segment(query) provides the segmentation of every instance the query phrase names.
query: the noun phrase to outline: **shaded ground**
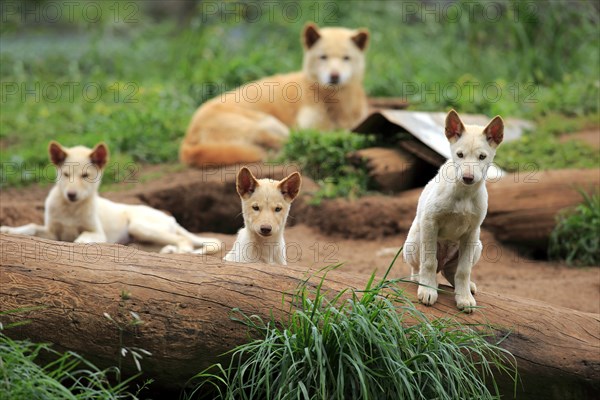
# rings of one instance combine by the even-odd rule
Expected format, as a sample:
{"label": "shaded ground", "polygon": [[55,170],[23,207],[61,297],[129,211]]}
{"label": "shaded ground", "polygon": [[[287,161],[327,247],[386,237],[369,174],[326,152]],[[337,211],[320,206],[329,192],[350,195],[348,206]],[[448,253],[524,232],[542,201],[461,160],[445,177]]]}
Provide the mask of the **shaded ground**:
{"label": "shaded ground", "polygon": [[[417,196],[410,195],[401,201],[391,201],[386,196],[375,196],[361,207],[361,215],[356,215],[356,207],[347,202],[335,203],[335,209],[329,208],[327,212],[319,216],[324,224],[334,224],[341,219],[350,218],[357,228],[345,236],[327,235],[312,227],[298,222],[308,208],[302,199],[292,206],[290,225],[286,231],[289,263],[305,266],[315,271],[328,265],[342,263],[341,271],[370,274],[376,269],[379,275],[383,273],[393,258],[394,250],[401,246],[406,236],[406,230],[412,220]],[[483,231],[484,255],[474,269],[473,278],[480,290],[536,299],[552,304],[589,312],[600,313],[600,268],[571,268],[557,263],[527,259],[496,241],[491,233]],[[235,170],[221,172],[192,170],[170,172],[150,183],[143,183],[105,194],[111,199],[131,203],[145,203],[170,210],[190,231],[212,232],[225,243],[227,249],[231,248],[235,239],[235,232],[241,225],[240,206],[234,185]],[[17,225],[33,222],[41,223],[43,219],[43,200],[50,188],[33,187],[4,190],[0,194],[0,225]],[[408,277],[410,269],[399,260],[392,270],[392,278]],[[278,179],[290,172],[274,169],[263,173]],[[397,215],[399,220],[384,218],[385,223],[374,228],[373,221],[382,221],[381,215]],[[304,192],[314,191],[314,184],[305,179]],[[138,245],[144,250],[157,250],[149,246]],[[150,169],[155,174],[157,166]],[[190,213],[190,209],[202,212]],[[311,211],[318,214],[318,208]]]}

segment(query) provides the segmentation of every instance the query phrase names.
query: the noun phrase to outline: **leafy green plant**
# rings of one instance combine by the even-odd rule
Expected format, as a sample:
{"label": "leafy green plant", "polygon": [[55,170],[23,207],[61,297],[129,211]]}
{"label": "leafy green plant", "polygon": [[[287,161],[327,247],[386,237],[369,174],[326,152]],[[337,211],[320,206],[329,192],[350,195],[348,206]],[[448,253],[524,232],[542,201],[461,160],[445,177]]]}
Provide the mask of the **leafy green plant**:
{"label": "leafy green plant", "polygon": [[352,152],[369,146],[374,143],[374,136],[358,134],[347,131],[321,132],[316,130],[301,130],[292,133],[283,150],[282,161],[296,163],[304,174],[312,178],[320,184],[321,188],[314,196],[314,201],[318,202],[323,198],[342,197],[355,198],[367,192],[368,175],[366,169],[352,165],[347,161],[347,155]]}
{"label": "leafy green plant", "polygon": [[562,259],[571,265],[600,266],[600,195],[598,192],[591,195],[582,190],[580,192],[583,198],[583,202],[574,209],[563,213],[559,214],[557,224],[551,234],[549,247],[548,249],[549,257],[553,259]]}
{"label": "leafy green plant", "polygon": [[228,355],[232,357],[228,366],[217,364],[196,376],[201,381],[188,398],[192,398],[212,386],[217,399],[414,399],[488,399],[501,398],[492,373],[508,373],[516,379],[516,370],[512,355],[499,347],[484,326],[466,326],[448,318],[430,320],[418,310],[396,285],[394,281],[387,280],[387,274],[376,283],[373,275],[363,291],[347,290],[331,298],[322,289],[326,272],[314,293],[309,291],[306,284],[300,286],[294,296],[295,309],[291,310],[290,319],[282,324],[272,321],[266,322],[256,315],[248,316],[238,310],[234,310],[234,318],[255,333],[255,339],[234,349]]}

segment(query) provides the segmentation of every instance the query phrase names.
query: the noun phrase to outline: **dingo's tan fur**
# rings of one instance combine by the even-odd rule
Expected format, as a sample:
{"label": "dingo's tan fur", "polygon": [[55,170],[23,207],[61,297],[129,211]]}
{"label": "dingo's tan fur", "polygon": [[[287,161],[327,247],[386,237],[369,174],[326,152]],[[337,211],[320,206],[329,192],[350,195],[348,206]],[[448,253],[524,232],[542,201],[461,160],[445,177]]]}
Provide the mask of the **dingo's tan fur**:
{"label": "dingo's tan fur", "polygon": [[301,177],[298,172],[294,172],[281,181],[276,181],[269,179],[261,179],[257,180],[248,168],[244,167],[239,172],[237,178],[237,190],[242,202],[242,210],[245,226],[239,231],[233,248],[224,258],[224,260],[243,263],[258,262],[286,265],[286,249],[284,237],[284,229],[292,201],[296,198],[299,193],[301,184]]}
{"label": "dingo's tan fur", "polygon": [[304,51],[303,69],[299,72],[268,77],[248,84],[206,102],[194,114],[180,149],[180,160],[184,163],[193,166],[216,164],[230,164],[259,161],[265,158],[267,149],[279,149],[287,139],[291,127],[324,129],[353,128],[366,116],[367,110],[366,96],[362,84],[365,67],[365,52],[370,34],[365,29],[353,30],[336,27],[320,29],[312,23],[305,27],[302,36]]}
{"label": "dingo's tan fur", "polygon": [[446,117],[445,134],[450,143],[452,158],[442,165],[436,177],[427,184],[419,199],[416,216],[408,234],[403,251],[404,260],[411,266],[413,279],[419,280],[418,297],[421,302],[427,305],[433,305],[438,298],[436,272],[440,272],[455,287],[455,297],[458,308],[470,313],[476,304],[473,295],[476,291],[476,286],[470,279],[472,266],[479,260],[482,250],[480,239],[480,227],[486,215],[488,195],[485,185],[486,173],[492,162],[498,145],[503,141],[504,123],[498,115],[485,127],[463,124],[456,112],[452,109]]}
{"label": "dingo's tan fur", "polygon": [[168,246],[168,251],[188,252],[200,246],[206,255],[218,252],[222,243],[216,239],[199,237],[189,232],[179,225],[174,218],[160,211],[144,205],[131,205],[115,203],[98,195],[98,189],[101,182],[103,169],[108,161],[108,149],[102,142],[91,149],[81,146],[65,148],[56,142],[51,142],[49,146],[50,159],[57,169],[57,182],[46,197],[44,225],[30,224],[18,227],[0,226],[1,233],[31,235],[56,240],[84,243],[98,242],[125,243],[134,238],[140,241]]}

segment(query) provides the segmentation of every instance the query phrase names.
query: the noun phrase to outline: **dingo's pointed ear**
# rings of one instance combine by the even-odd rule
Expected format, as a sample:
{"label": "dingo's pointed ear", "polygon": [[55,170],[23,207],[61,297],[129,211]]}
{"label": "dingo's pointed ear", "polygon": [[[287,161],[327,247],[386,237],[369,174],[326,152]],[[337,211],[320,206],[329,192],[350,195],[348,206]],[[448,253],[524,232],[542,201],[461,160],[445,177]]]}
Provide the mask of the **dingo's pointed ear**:
{"label": "dingo's pointed ear", "polygon": [[445,134],[450,143],[455,143],[461,136],[464,133],[465,129],[464,125],[461,120],[458,114],[455,110],[451,110],[448,114],[445,121]]}
{"label": "dingo's pointed ear", "polygon": [[321,37],[318,27],[314,22],[310,22],[305,25],[302,36],[302,40],[304,45],[306,49],[310,49]]}
{"label": "dingo's pointed ear", "polygon": [[242,167],[238,173],[236,183],[237,191],[239,195],[242,199],[246,199],[250,197],[255,190],[258,185],[258,182],[250,170],[246,167]]}
{"label": "dingo's pointed ear", "polygon": [[90,154],[90,161],[101,169],[105,166],[108,160],[108,151],[107,146],[103,143],[98,143],[94,148]]}
{"label": "dingo's pointed ear", "polygon": [[63,147],[59,143],[55,141],[51,141],[49,144],[49,153],[51,162],[55,165],[58,166],[62,165],[66,158],[67,154]]}
{"label": "dingo's pointed ear", "polygon": [[299,193],[301,184],[301,176],[298,172],[294,172],[281,181],[278,185],[278,187],[284,197],[285,200],[289,202],[293,201]]}
{"label": "dingo's pointed ear", "polygon": [[361,28],[362,29],[358,29],[357,34],[351,37],[351,39],[361,51],[365,51],[368,45],[369,37],[369,32],[367,29]]}
{"label": "dingo's pointed ear", "polygon": [[492,120],[484,129],[483,132],[486,136],[487,141],[491,146],[495,148],[502,142],[504,134],[504,124],[503,119],[499,116],[495,116]]}

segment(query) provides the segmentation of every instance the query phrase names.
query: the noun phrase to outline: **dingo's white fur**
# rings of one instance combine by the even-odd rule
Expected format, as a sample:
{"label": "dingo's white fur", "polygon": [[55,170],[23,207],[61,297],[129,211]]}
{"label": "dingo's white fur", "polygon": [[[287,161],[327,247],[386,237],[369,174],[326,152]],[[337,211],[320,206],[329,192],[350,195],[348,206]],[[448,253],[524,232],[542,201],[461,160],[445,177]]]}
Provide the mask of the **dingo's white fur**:
{"label": "dingo's white fur", "polygon": [[436,177],[427,184],[419,199],[416,216],[408,234],[403,251],[404,260],[411,265],[413,279],[419,279],[418,297],[421,302],[427,305],[433,305],[438,298],[436,273],[440,271],[455,289],[455,297],[458,308],[469,313],[476,304],[473,295],[476,291],[476,285],[470,280],[471,270],[481,255],[480,226],[487,212],[487,204],[488,196],[485,184],[486,173],[492,162],[498,145],[502,142],[504,127],[503,120],[497,115],[485,128],[473,125],[464,125],[456,112],[452,109],[447,116],[445,126],[445,133],[450,143],[452,158],[442,165]]}
{"label": "dingo's white fur", "polygon": [[233,248],[224,258],[224,260],[243,263],[258,262],[286,265],[284,230],[292,201],[296,198],[300,190],[301,182],[301,177],[298,172],[294,172],[281,181],[276,181],[269,179],[261,179],[257,180],[248,168],[244,167],[238,173],[236,184],[238,193],[242,201],[242,210],[245,226],[239,231]]}
{"label": "dingo's white fur", "polygon": [[138,240],[167,246],[168,251],[187,252],[191,251],[196,247],[202,247],[206,255],[218,252],[222,243],[216,239],[199,237],[189,232],[179,225],[174,218],[160,211],[144,205],[131,205],[115,203],[99,196],[98,191],[102,176],[103,169],[108,159],[108,148],[102,143],[95,146],[93,150],[82,146],[63,148],[58,142],[51,142],[49,146],[50,159],[57,168],[57,182],[46,197],[44,225],[30,224],[18,227],[0,226],[1,233],[30,235],[49,239],[82,243],[100,242],[119,243],[127,243],[133,238]]}
{"label": "dingo's white fur", "polygon": [[180,160],[187,165],[195,166],[244,163],[259,161],[265,158],[268,149],[278,149],[287,141],[291,127],[311,128],[327,131],[341,128],[352,129],[368,114],[367,98],[362,85],[365,68],[365,52],[368,46],[369,34],[365,29],[354,30],[337,27],[320,28],[310,22],[304,29],[302,36],[304,55],[302,71],[268,77],[247,84],[208,101],[201,105],[193,116],[180,148]]}

